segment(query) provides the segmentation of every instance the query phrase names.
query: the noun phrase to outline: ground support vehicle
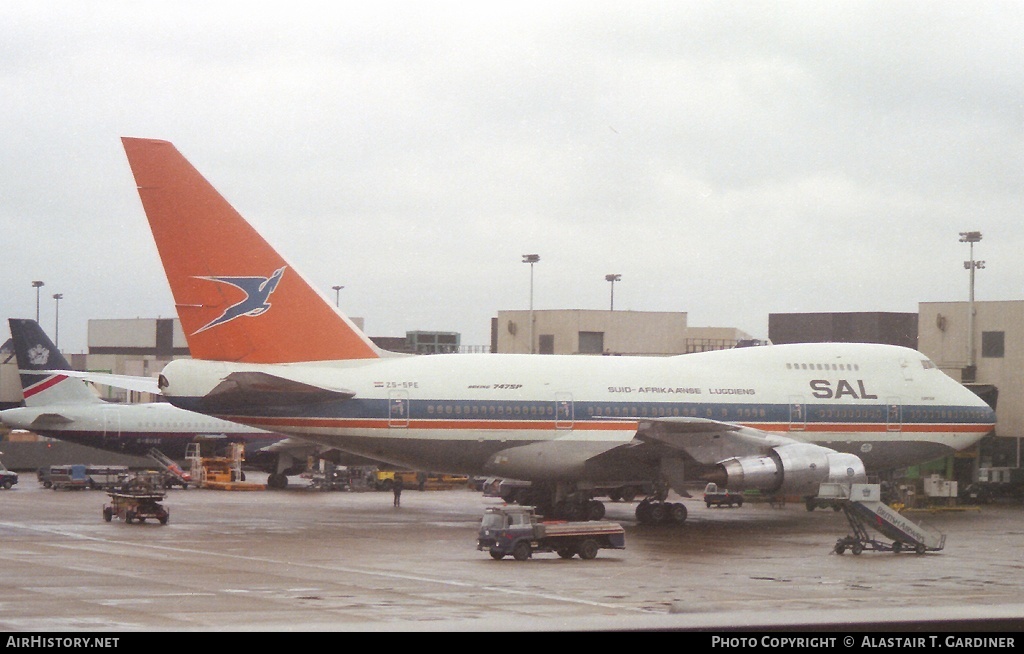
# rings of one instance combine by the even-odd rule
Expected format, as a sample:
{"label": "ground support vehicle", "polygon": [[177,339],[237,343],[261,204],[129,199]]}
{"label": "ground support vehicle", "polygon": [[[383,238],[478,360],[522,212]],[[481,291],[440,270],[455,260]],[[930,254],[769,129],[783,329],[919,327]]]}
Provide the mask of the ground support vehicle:
{"label": "ground support vehicle", "polygon": [[732,506],[741,507],[744,501],[743,495],[731,492],[726,489],[720,489],[715,482],[710,482],[705,488],[703,498],[707,508],[714,506],[719,507],[726,506],[731,508]]}
{"label": "ground support vehicle", "polygon": [[190,461],[191,470],[189,478],[190,482],[200,488],[209,489],[244,491],[267,489],[267,484],[246,482],[242,466],[244,459],[244,445],[240,443],[230,443],[230,456],[202,456],[201,444],[197,442],[188,444],[185,457]]}
{"label": "ground support vehicle", "polygon": [[999,500],[1009,500],[1024,502],[1024,469],[1020,468],[998,467],[988,467],[978,469],[978,480],[966,486],[959,496],[963,500],[980,504],[986,504]]}
{"label": "ground support vehicle", "polygon": [[159,503],[164,499],[165,494],[161,492],[135,491],[108,491],[111,502],[103,508],[104,521],[111,522],[114,516],[130,524],[135,521],[142,523],[151,518],[158,520],[162,524],[167,524],[169,517],[169,511]]}
{"label": "ground support vehicle", "polygon": [[393,488],[396,479],[401,479],[404,489],[431,490],[447,490],[468,485],[469,477],[464,475],[442,474],[427,472],[407,470],[373,470],[367,474],[366,481],[368,485],[376,490],[390,492]]}
{"label": "ground support vehicle", "polygon": [[87,489],[91,487],[91,482],[85,464],[72,464],[51,466],[40,476],[44,487],[56,490],[68,490]]}
{"label": "ground support vehicle", "polygon": [[89,488],[95,490],[108,490],[118,488],[128,477],[130,472],[128,466],[114,465],[88,465],[86,468],[86,473],[89,479]]}
{"label": "ground support vehicle", "polygon": [[143,523],[148,519],[158,520],[162,524],[167,524],[170,512],[160,502],[167,496],[162,490],[162,476],[158,473],[148,472],[139,474],[125,481],[120,489],[107,491],[111,501],[103,507],[102,514],[105,521],[110,522],[115,516],[129,524],[134,522]]}
{"label": "ground support vehicle", "polygon": [[620,524],[606,521],[564,522],[542,522],[533,507],[515,506],[487,507],[478,533],[477,550],[488,552],[493,559],[499,560],[509,555],[520,561],[527,560],[536,552],[556,552],[561,558],[568,559],[578,555],[582,560],[594,559],[600,549],[621,549],[625,547],[624,529]]}
{"label": "ground support vehicle", "polygon": [[0,461],[0,485],[3,489],[8,490],[18,483],[18,474],[9,470]]}
{"label": "ground support vehicle", "polygon": [[[911,551],[921,554],[944,549],[945,535],[926,525],[914,523],[880,500],[879,484],[853,484],[848,487],[840,484],[823,484],[819,497],[827,496],[836,501],[847,518],[853,533],[838,539],[832,550],[837,554],[843,554],[848,550],[857,556],[866,550],[898,552]],[[868,527],[888,538],[891,543],[871,537]]]}
{"label": "ground support vehicle", "polygon": [[191,474],[183,469],[179,464],[156,448],[151,448],[148,453],[148,456],[160,465],[165,472],[163,482],[164,488],[170,488],[177,485],[186,490],[192,482]]}
{"label": "ground support vehicle", "polygon": [[346,491],[351,490],[351,478],[349,470],[326,461],[321,461],[319,467],[309,469],[300,475],[304,478],[309,479],[311,489],[325,491]]}

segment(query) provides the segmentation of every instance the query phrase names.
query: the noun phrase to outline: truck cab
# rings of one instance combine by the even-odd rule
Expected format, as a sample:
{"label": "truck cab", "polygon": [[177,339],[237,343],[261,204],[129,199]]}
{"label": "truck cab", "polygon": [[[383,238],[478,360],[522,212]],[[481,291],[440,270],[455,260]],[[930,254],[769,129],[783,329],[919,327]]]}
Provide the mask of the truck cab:
{"label": "truck cab", "polygon": [[11,489],[14,485],[18,483],[18,476],[15,472],[8,470],[4,464],[0,461],[0,488],[7,490]]}
{"label": "truck cab", "polygon": [[71,464],[69,465],[54,465],[40,472],[39,476],[41,484],[46,488],[51,488],[56,490],[71,489],[86,489],[91,487],[91,483],[85,464]]}
{"label": "truck cab", "polygon": [[718,487],[717,483],[711,482],[705,487],[704,496],[703,498],[707,508],[724,506],[731,507],[734,505],[738,507],[742,506],[744,499],[742,495],[738,493],[733,493],[723,488]]}

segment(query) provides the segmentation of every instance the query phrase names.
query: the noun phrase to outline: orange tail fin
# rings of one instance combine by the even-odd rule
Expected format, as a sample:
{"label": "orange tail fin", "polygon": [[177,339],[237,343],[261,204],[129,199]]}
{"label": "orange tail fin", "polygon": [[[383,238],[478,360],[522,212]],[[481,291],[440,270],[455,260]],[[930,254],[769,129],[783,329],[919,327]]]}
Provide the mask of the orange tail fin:
{"label": "orange tail fin", "polygon": [[149,139],[121,138],[170,285],[192,356],[198,359],[256,363],[271,363],[376,358],[382,352],[292,267],[288,264],[169,142]]}

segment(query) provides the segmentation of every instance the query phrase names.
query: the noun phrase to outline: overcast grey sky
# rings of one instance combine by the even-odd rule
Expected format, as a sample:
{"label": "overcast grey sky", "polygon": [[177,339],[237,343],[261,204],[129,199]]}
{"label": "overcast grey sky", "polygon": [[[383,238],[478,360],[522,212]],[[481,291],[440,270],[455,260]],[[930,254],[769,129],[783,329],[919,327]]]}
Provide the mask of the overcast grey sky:
{"label": "overcast grey sky", "polygon": [[732,326],[766,338],[769,312],[917,311],[917,302],[967,300],[967,245],[958,242],[959,231],[980,230],[978,300],[1023,300],[1024,197],[1024,1],[902,1],[421,2],[25,2],[0,5],[0,216],[4,237],[2,318],[35,316],[34,280],[43,280],[41,322],[52,337],[59,292],[61,347],[85,352],[89,318],[172,317],[175,308],[118,137],[169,139],[273,245],[333,301],[337,284],[345,313],[363,318],[370,336],[399,336],[416,329],[461,331],[464,344],[487,344],[491,316],[529,305],[529,268],[520,255],[536,252],[534,308],[609,308],[608,272],[623,275],[615,287],[615,309],[688,312],[691,326]]}

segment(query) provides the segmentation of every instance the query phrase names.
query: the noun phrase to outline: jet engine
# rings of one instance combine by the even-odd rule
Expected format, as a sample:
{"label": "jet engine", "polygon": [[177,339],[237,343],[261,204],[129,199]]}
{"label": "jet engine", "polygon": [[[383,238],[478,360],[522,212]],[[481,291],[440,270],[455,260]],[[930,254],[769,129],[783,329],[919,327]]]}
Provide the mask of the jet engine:
{"label": "jet engine", "polygon": [[732,490],[756,489],[769,493],[779,492],[795,495],[817,495],[821,483],[863,483],[867,479],[863,462],[855,454],[843,453],[809,443],[792,443],[772,448],[767,455],[730,458],[718,463],[719,469],[709,477]]}

